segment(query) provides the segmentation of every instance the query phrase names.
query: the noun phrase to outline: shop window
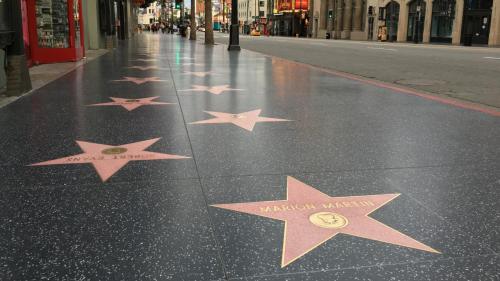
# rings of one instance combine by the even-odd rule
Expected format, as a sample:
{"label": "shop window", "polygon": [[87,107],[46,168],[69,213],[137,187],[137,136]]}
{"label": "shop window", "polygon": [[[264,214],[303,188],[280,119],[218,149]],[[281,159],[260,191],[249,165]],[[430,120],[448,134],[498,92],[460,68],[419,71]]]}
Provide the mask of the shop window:
{"label": "shop window", "polygon": [[442,42],[451,43],[454,19],[455,19],[455,0],[435,0],[433,3],[432,17],[431,34],[431,41],[436,42]]}
{"label": "shop window", "polygon": [[393,1],[391,1],[385,8],[385,24],[387,37],[388,41],[395,41],[397,37],[399,16],[400,6],[397,2]]}
{"label": "shop window", "polygon": [[[329,13],[330,9],[329,11],[326,6],[323,12],[324,12],[324,18],[327,19],[323,21],[322,24],[321,28],[326,29],[328,25]],[[327,1],[326,3],[328,3]]]}
{"label": "shop window", "polygon": [[492,8],[492,6],[493,0],[465,0],[465,9],[468,10],[487,10]]}
{"label": "shop window", "polygon": [[413,0],[409,5],[408,18],[407,41],[415,41],[422,42],[423,36],[423,30],[424,26],[425,18],[426,3],[421,0]]}
{"label": "shop window", "polygon": [[81,45],[80,30],[80,22],[79,5],[79,1],[74,1],[73,4],[73,16],[75,32],[75,46],[77,46]]}
{"label": "shop window", "polygon": [[63,0],[36,0],[36,21],[38,40],[38,46],[41,48],[69,48],[69,33],[68,12],[67,1]]}
{"label": "shop window", "polygon": [[365,30],[366,21],[367,17],[367,4],[366,0],[363,0],[362,3],[361,7],[362,11],[361,26],[361,30]]}

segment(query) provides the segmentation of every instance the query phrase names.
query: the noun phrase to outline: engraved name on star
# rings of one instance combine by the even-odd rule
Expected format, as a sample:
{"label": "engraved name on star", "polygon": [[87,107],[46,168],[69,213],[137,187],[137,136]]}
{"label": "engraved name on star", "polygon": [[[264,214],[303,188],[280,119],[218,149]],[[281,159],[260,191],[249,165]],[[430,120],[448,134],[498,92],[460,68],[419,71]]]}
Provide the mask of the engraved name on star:
{"label": "engraved name on star", "polygon": [[202,66],[205,64],[199,63],[182,63],[179,65],[186,66]]}
{"label": "engraved name on star", "polygon": [[174,59],[187,60],[193,60],[196,58],[184,56],[182,57],[173,57],[170,59]]}
{"label": "engraved name on star", "polygon": [[138,69],[143,71],[148,70],[164,70],[168,68],[160,68],[156,66],[131,66],[126,68],[133,69]]}
{"label": "engraved name on star", "polygon": [[164,82],[167,80],[162,80],[158,77],[131,77],[123,76],[124,79],[116,80],[111,80],[114,82],[132,82],[138,85],[140,85],[149,82]]}
{"label": "engraved name on star", "polygon": [[136,55],[149,57],[156,58],[167,58],[167,56],[158,54],[152,54],[144,53],[140,53]]}
{"label": "engraved name on star", "polygon": [[111,97],[109,98],[114,101],[112,102],[102,103],[87,105],[90,106],[121,106],[129,111],[131,111],[137,108],[142,106],[153,105],[170,105],[175,103],[156,102],[152,101],[160,97],[156,96],[155,97],[141,98],[134,99],[130,99]]}
{"label": "engraved name on star", "polygon": [[192,124],[215,124],[230,123],[242,128],[248,131],[253,131],[256,123],[265,122],[280,122],[293,121],[291,120],[274,118],[264,117],[259,116],[261,112],[261,109],[258,109],[250,111],[236,114],[232,113],[205,111],[204,112],[216,117],[210,119],[189,123]]}
{"label": "engraved name on star", "polygon": [[92,164],[103,182],[107,181],[112,176],[129,162],[134,161],[168,160],[186,159],[191,157],[176,155],[144,151],[150,146],[157,142],[160,138],[153,139],[116,146],[112,145],[101,144],[82,141],[76,141],[84,153],[28,165],[30,166],[62,165],[69,164],[81,164],[88,163]]}
{"label": "engraved name on star", "polygon": [[214,207],[285,221],[281,265],[285,267],[340,233],[433,253],[441,253],[436,250],[370,217],[369,214],[380,208],[401,194],[388,194],[336,197],[332,197],[292,177],[287,177],[287,198],[284,200],[212,205]]}
{"label": "engraved name on star", "polygon": [[194,88],[190,89],[178,90],[179,91],[183,91],[202,92],[208,92],[215,95],[219,95],[227,91],[243,91],[243,89],[240,89],[230,88],[229,85],[208,86],[201,85],[193,85]]}
{"label": "engraved name on star", "polygon": [[184,75],[192,75],[198,77],[205,77],[209,75],[215,75],[214,73],[210,71],[206,72],[195,72],[187,71],[182,74]]}
{"label": "engraved name on star", "polygon": [[150,62],[155,62],[159,60],[157,59],[136,59],[131,61],[135,61]]}

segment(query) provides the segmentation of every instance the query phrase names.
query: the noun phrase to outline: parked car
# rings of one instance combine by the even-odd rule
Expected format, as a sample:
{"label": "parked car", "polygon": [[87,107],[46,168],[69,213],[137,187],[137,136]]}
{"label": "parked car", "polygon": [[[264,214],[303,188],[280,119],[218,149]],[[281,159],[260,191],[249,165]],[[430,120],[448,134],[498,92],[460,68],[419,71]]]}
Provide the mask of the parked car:
{"label": "parked car", "polygon": [[254,29],[254,30],[251,31],[250,35],[253,36],[260,36],[261,35],[260,31]]}

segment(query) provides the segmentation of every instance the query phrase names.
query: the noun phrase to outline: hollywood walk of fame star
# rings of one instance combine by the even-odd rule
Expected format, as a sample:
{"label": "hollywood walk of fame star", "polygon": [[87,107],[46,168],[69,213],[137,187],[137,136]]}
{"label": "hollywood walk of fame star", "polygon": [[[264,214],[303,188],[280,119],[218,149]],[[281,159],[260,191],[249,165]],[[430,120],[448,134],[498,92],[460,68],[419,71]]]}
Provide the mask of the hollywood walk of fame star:
{"label": "hollywood walk of fame star", "polygon": [[156,96],[154,97],[142,98],[132,99],[118,98],[114,97],[110,97],[113,101],[114,102],[101,103],[89,105],[87,106],[121,106],[128,110],[129,111],[131,111],[139,107],[147,105],[164,105],[175,104],[173,103],[158,102],[152,101],[160,97]]}
{"label": "hollywood walk of fame star", "polygon": [[185,156],[152,152],[145,151],[145,149],[157,142],[160,138],[156,138],[148,140],[132,143],[116,146],[95,143],[80,141],[76,141],[84,153],[79,154],[33,164],[29,166],[61,165],[68,164],[77,164],[90,163],[93,165],[103,182],[107,180],[130,161],[146,161],[168,159],[184,159],[191,158]]}
{"label": "hollywood walk of fame star", "polygon": [[187,60],[194,60],[195,58],[184,56],[182,57],[173,57],[170,59],[176,60],[174,59]]}
{"label": "hollywood walk of fame star", "polygon": [[159,60],[157,59],[134,59],[136,60],[132,60],[135,61],[150,62],[155,62]]}
{"label": "hollywood walk of fame star", "polygon": [[208,92],[215,95],[218,95],[226,91],[243,91],[243,89],[239,89],[229,88],[229,85],[208,86],[200,85],[193,85],[194,88],[190,89],[178,90],[179,91],[184,91],[203,92]]}
{"label": "hollywood walk of fame star", "polygon": [[284,122],[292,120],[264,117],[260,117],[261,109],[258,109],[250,111],[236,114],[220,112],[204,111],[205,112],[215,117],[215,118],[194,122],[189,124],[210,124],[231,123],[244,129],[249,131],[253,131],[255,124],[259,122]]}
{"label": "hollywood walk of fame star", "polygon": [[391,201],[401,194],[387,194],[340,197],[331,197],[292,177],[287,177],[287,196],[286,200],[211,205],[214,207],[285,221],[281,266],[285,267],[333,237],[340,233],[430,252],[435,253],[441,253],[436,250],[372,218],[368,215]]}
{"label": "hollywood walk of fame star", "polygon": [[213,73],[209,71],[207,72],[195,72],[187,71],[182,74],[187,75],[191,75],[199,77],[204,77],[210,75],[214,75]]}
{"label": "hollywood walk of fame star", "polygon": [[161,68],[154,66],[131,66],[126,68],[133,69],[138,69],[143,71],[146,70],[164,70],[168,68]]}
{"label": "hollywood walk of fame star", "polygon": [[111,80],[114,82],[132,82],[139,85],[149,82],[164,82],[167,80],[162,80],[158,78],[160,77],[131,77],[123,76],[124,79],[118,80]]}
{"label": "hollywood walk of fame star", "polygon": [[202,66],[205,64],[197,63],[183,63],[179,65],[186,66]]}
{"label": "hollywood walk of fame star", "polygon": [[159,54],[150,54],[140,53],[137,55],[143,56],[157,58],[167,58],[167,56]]}

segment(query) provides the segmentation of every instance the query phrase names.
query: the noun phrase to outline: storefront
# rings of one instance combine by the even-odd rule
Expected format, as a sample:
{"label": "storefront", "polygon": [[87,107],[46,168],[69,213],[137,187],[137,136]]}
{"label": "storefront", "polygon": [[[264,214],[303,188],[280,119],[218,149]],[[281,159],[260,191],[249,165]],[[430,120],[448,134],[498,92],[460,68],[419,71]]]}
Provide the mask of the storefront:
{"label": "storefront", "polygon": [[414,0],[409,4],[408,17],[408,24],[407,37],[407,41],[418,42],[422,42],[423,38],[423,34],[425,18],[426,5],[425,1],[421,0]]}
{"label": "storefront", "polygon": [[431,42],[452,43],[452,38],[453,26],[455,19],[455,12],[456,0],[434,0],[432,10],[432,17],[430,41]]}
{"label": "storefront", "polygon": [[488,44],[489,34],[490,30],[491,16],[493,1],[491,0],[465,0],[465,3],[463,16],[462,39],[462,43],[466,45],[475,44]]}
{"label": "storefront", "polygon": [[387,41],[388,41],[392,42],[397,40],[398,28],[400,5],[395,1],[391,1],[386,5],[385,10],[386,13],[385,18],[385,24],[387,37]]}
{"label": "storefront", "polygon": [[269,25],[268,30],[271,35],[282,36],[294,36],[298,35],[302,37],[307,37],[308,19],[308,0],[280,0],[275,2],[275,13],[269,19]]}
{"label": "storefront", "polygon": [[30,1],[22,0],[26,8],[23,17],[28,19],[26,28],[24,28],[25,38],[28,38],[26,45],[30,60],[35,64],[60,62],[69,61],[76,61],[82,59],[84,55],[83,24],[81,14],[81,0],[38,0]]}

